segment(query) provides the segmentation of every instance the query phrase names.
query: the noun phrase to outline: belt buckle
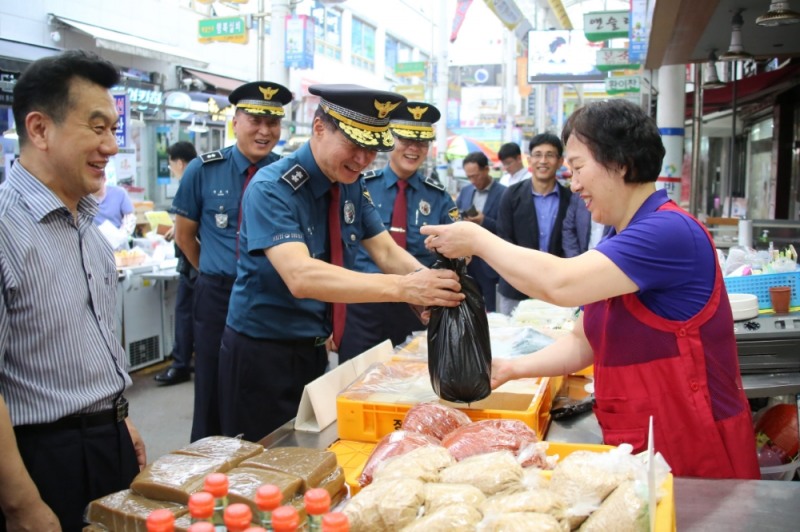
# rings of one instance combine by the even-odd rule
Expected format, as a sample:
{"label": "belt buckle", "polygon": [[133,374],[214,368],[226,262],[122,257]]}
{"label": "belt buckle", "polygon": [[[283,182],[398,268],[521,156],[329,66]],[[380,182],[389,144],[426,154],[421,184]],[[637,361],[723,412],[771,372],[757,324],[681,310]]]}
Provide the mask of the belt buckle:
{"label": "belt buckle", "polygon": [[115,403],[114,408],[116,416],[116,422],[120,422],[124,420],[128,417],[129,405],[128,400],[122,395]]}

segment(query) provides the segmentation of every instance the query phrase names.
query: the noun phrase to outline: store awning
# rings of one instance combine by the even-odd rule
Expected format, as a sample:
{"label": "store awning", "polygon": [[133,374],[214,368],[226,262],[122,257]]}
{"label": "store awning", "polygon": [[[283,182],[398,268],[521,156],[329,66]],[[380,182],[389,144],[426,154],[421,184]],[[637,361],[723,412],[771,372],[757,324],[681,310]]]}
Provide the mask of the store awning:
{"label": "store awning", "polygon": [[[737,105],[748,103],[755,100],[759,100],[771,93],[784,91],[794,84],[800,83],[800,65],[789,65],[780,69],[737,80],[736,85],[736,95]],[[710,112],[731,107],[733,103],[733,82],[728,82],[725,86],[717,89],[703,90],[703,114]],[[687,115],[689,115],[694,102],[694,91],[686,93],[686,103]]]}
{"label": "store awning", "polygon": [[137,56],[156,59],[172,63],[188,64],[198,68],[208,67],[208,62],[196,57],[189,56],[185,51],[177,47],[128,34],[119,32],[56,15],[51,14],[53,20],[94,38],[97,47]]}
{"label": "store awning", "polygon": [[246,81],[210,73],[193,69],[182,67],[182,70],[189,75],[198,79],[206,84],[225,91],[231,92],[246,82]]}

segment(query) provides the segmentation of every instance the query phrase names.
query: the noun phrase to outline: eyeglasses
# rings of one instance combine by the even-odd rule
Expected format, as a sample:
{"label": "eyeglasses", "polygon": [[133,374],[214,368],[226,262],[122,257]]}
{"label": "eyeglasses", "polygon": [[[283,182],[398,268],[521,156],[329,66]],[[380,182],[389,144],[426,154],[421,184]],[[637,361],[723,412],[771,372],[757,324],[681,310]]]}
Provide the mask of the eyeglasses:
{"label": "eyeglasses", "polygon": [[558,154],[554,152],[532,152],[531,155],[531,159],[535,160],[542,159],[546,159],[555,160],[559,158]]}

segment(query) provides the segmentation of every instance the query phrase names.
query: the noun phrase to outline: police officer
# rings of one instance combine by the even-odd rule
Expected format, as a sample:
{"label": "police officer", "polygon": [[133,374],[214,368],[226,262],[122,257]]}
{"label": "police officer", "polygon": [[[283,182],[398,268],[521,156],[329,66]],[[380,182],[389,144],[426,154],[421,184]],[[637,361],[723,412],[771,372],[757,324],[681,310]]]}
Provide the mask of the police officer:
{"label": "police officer", "polygon": [[292,100],[290,90],[276,83],[262,81],[244,84],[230,94],[229,100],[236,108],[233,120],[233,129],[237,140],[234,146],[204,154],[189,163],[173,202],[176,219],[175,240],[189,261],[200,273],[195,284],[194,309],[195,343],[195,400],[191,442],[207,436],[220,434],[218,387],[218,361],[220,342],[225,323],[230,295],[236,275],[237,244],[240,221],[240,202],[246,186],[256,171],[279,159],[272,151],[280,138],[283,107]]}
{"label": "police officer", "polygon": [[[326,347],[335,347],[343,331],[344,303],[372,301],[403,301],[417,305],[457,306],[463,298],[456,275],[450,271],[426,269],[417,259],[396,244],[389,235],[359,176],[374,160],[378,151],[392,151],[395,141],[388,129],[391,113],[405,102],[404,96],[354,85],[313,85],[308,91],[321,99],[313,119],[310,140],[291,155],[258,172],[244,197],[239,263],[220,354],[220,385],[222,434],[231,435],[243,434],[245,439],[256,441],[295,417],[304,385],[322,375],[327,365]],[[360,273],[344,269],[353,267],[360,242],[385,275]]]}
{"label": "police officer", "polygon": [[[385,226],[395,240],[425,266],[430,266],[436,258],[424,245],[424,237],[418,232],[421,225],[451,223],[459,218],[455,203],[442,184],[433,177],[424,177],[419,171],[425,162],[431,143],[435,138],[435,124],[440,118],[439,109],[425,102],[408,102],[393,113],[389,128],[395,139],[395,149],[391,152],[388,165],[381,170],[367,172],[363,177],[364,183]],[[360,303],[348,305],[345,330],[338,353],[340,363],[357,355],[388,338],[396,345],[404,341],[413,331],[422,330],[424,326],[417,313],[406,303]],[[367,273],[381,272],[362,245],[357,253],[355,270]]]}

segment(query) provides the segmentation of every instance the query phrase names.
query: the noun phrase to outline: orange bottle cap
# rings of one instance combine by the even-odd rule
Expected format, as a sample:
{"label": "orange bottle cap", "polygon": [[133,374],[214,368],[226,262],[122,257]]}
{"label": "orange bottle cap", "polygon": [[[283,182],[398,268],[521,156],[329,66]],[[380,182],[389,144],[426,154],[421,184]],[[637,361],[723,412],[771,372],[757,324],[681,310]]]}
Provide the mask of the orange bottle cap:
{"label": "orange bottle cap", "polygon": [[188,532],[215,532],[215,527],[213,523],[209,522],[199,522],[193,524],[188,527]]}
{"label": "orange bottle cap", "polygon": [[194,518],[206,519],[213,516],[214,508],[214,497],[211,493],[204,491],[190,494],[188,505],[190,515]]}
{"label": "orange bottle cap", "polygon": [[330,508],[331,500],[329,492],[325,489],[321,488],[315,488],[307,491],[304,496],[304,500],[306,512],[311,515],[321,515],[327,513]]}
{"label": "orange bottle cap", "polygon": [[289,530],[294,531],[299,525],[299,515],[296,509],[291,506],[281,506],[272,511],[272,527],[276,532]]}
{"label": "orange bottle cap", "polygon": [[248,505],[240,503],[234,503],[229,505],[225,509],[223,518],[224,520],[224,524],[231,530],[242,530],[242,531],[250,525],[252,521],[252,511]]}
{"label": "orange bottle cap", "polygon": [[281,505],[283,498],[283,494],[278,486],[271,484],[265,484],[258,488],[255,495],[255,502],[258,508],[263,511],[272,511]]}
{"label": "orange bottle cap", "polygon": [[151,512],[146,519],[146,524],[148,532],[165,532],[173,530],[175,518],[173,513],[167,509],[158,509]]}
{"label": "orange bottle cap", "polygon": [[226,496],[228,492],[228,477],[223,473],[211,473],[205,477],[203,490],[211,493],[214,498],[221,498]]}
{"label": "orange bottle cap", "polygon": [[325,532],[349,532],[349,520],[346,514],[339,512],[332,512],[324,515],[322,518],[322,530]]}

